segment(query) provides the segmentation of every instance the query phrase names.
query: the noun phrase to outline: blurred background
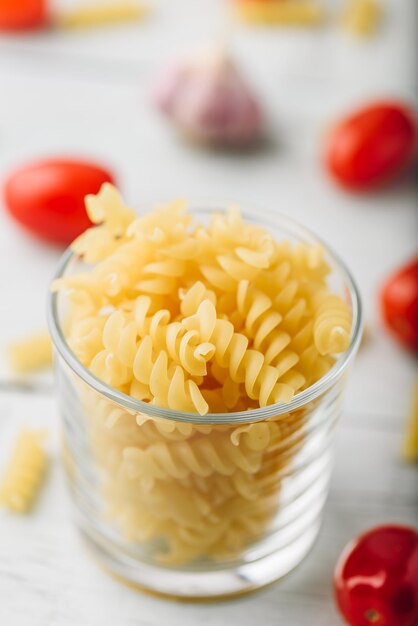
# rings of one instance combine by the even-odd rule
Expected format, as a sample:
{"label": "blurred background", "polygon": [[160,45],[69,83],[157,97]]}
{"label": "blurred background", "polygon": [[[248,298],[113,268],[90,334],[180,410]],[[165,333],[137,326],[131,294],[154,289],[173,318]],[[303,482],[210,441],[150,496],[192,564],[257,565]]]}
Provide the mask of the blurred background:
{"label": "blurred background", "polygon": [[[379,0],[376,27],[353,29],[344,20],[347,0],[318,2],[325,14],[320,23],[298,25],[253,23],[236,17],[238,0],[146,0],[147,14],[123,23],[74,27],[69,17],[91,0],[50,0],[48,24],[14,33],[8,27],[0,31],[0,185],[21,166],[40,159],[70,158],[99,164],[111,171],[126,201],[133,206],[176,197],[233,201],[284,213],[309,227],[337,250],[354,274],[363,295],[368,336],[354,366],[347,395],[334,482],[322,538],[305,565],[281,585],[234,606],[183,609],[137,596],[107,580],[76,552],[58,463],[52,468],[40,502],[28,520],[0,516],[0,598],[7,625],[31,625],[112,624],[121,616],[124,624],[157,624],[168,618],[183,624],[223,624],[228,615],[254,625],[260,613],[268,610],[292,625],[326,626],[340,623],[333,607],[330,580],[333,565],[344,543],[363,528],[390,520],[418,526],[418,484],[416,468],[401,462],[400,451],[411,400],[416,361],[383,330],[378,293],[389,274],[412,258],[417,249],[417,168],[413,161],[391,183],[375,190],[348,191],[334,180],[326,166],[324,156],[331,131],[340,120],[372,102],[394,98],[413,111],[417,104],[417,58],[418,6],[415,0]],[[11,372],[5,355],[9,342],[45,329],[45,300],[49,282],[63,248],[32,235],[11,214],[4,197],[0,202],[0,355],[0,458],[4,458],[20,424],[46,425],[51,432],[50,456],[58,456],[57,419],[50,372],[21,379]],[[153,86],[163,67],[180,57],[191,57],[214,44],[224,46],[264,110],[264,140],[247,149],[222,149],[189,141],[162,116],[152,100]],[[64,615],[58,603],[71,601],[68,615]],[[0,28],[2,6],[16,4],[0,0]],[[143,618],[133,619],[141,609]]]}

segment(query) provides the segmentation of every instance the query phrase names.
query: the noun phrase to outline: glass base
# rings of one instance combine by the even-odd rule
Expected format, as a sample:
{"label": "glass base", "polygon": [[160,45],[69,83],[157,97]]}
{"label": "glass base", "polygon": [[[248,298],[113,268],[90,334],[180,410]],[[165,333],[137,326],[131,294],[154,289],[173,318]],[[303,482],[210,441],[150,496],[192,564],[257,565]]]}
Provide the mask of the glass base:
{"label": "glass base", "polygon": [[316,522],[295,540],[274,552],[253,561],[242,562],[234,566],[228,565],[223,568],[221,564],[209,570],[177,569],[153,565],[131,557],[118,550],[115,545],[81,530],[82,538],[94,560],[106,571],[121,582],[142,592],[180,601],[203,602],[218,599],[225,599],[253,592],[278,580],[290,572],[302,561],[313,545],[320,528],[320,521]]}

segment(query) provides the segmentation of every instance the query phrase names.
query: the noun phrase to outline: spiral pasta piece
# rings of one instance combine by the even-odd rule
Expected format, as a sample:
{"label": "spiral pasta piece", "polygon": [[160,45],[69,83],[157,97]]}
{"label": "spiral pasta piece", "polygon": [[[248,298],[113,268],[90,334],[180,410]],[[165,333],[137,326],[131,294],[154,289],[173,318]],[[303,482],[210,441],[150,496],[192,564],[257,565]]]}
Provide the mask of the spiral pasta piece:
{"label": "spiral pasta piece", "polygon": [[214,443],[205,438],[200,438],[191,445],[186,442],[177,442],[168,446],[163,442],[156,443],[144,450],[137,448],[125,448],[124,453],[124,459],[126,463],[126,470],[129,478],[160,479],[165,480],[169,477],[176,479],[184,479],[193,473],[204,478],[216,473],[226,476],[232,475],[238,468],[245,472],[253,474],[260,469],[261,456],[254,451],[250,454],[229,443],[227,439],[220,437]]}
{"label": "spiral pasta piece", "polygon": [[180,309],[182,315],[187,316],[194,314],[203,300],[209,300],[216,305],[217,299],[215,293],[212,291],[207,289],[205,285],[200,281],[196,281],[189,289],[181,290],[180,289],[179,296],[181,300]]}
{"label": "spiral pasta piece", "polygon": [[161,350],[156,356],[153,352],[152,339],[148,334],[140,343],[136,353],[133,365],[133,370],[136,380],[148,386],[154,399],[153,402],[159,406],[168,406],[177,410],[190,411],[196,411],[202,414],[207,412],[208,406],[199,388],[193,380],[185,379],[184,370],[178,365],[169,366],[168,354]]}
{"label": "spiral pasta piece", "polygon": [[16,340],[9,344],[8,349],[8,357],[12,370],[16,373],[25,373],[32,372],[50,366],[52,362],[52,348],[50,336],[47,332],[41,332],[20,340]]}
{"label": "spiral pasta piece", "polygon": [[350,342],[351,322],[351,314],[346,304],[338,295],[326,293],[317,294],[314,298],[314,309],[315,313],[313,334],[315,345],[321,355],[331,354],[344,352],[348,347]]}
{"label": "spiral pasta piece", "polygon": [[265,357],[261,352],[248,348],[249,342],[248,338],[240,333],[235,333],[233,325],[225,320],[217,319],[216,310],[212,302],[205,300],[199,306],[196,314],[183,320],[183,325],[189,330],[197,332],[201,340],[214,346],[214,358],[221,367],[227,368],[231,380],[236,383],[244,383],[246,393],[249,398],[259,400],[261,406],[265,406],[270,402],[289,401],[293,395],[293,388],[278,382],[279,378],[298,361],[298,355],[289,353],[274,367],[265,362]]}
{"label": "spiral pasta piece", "polygon": [[290,342],[291,338],[289,334],[283,330],[281,324],[283,320],[283,316],[275,309],[272,300],[265,294],[255,289],[251,289],[249,281],[241,281],[238,286],[237,297],[237,308],[244,322],[245,331],[248,337],[252,339],[254,348],[263,352],[267,365],[277,361],[278,357]]}
{"label": "spiral pasta piece", "polygon": [[22,430],[18,437],[10,460],[0,484],[0,504],[17,513],[26,513],[33,503],[40,488],[43,476],[45,472],[47,461],[46,454],[41,444],[44,434],[41,432],[26,430]]}

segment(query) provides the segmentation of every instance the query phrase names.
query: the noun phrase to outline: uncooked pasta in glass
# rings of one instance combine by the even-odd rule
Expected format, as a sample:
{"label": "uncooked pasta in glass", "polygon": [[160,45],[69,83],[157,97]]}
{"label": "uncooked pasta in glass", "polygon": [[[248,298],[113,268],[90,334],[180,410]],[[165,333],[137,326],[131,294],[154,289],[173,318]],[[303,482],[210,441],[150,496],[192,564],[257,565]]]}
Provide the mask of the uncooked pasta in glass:
{"label": "uncooked pasta in glass", "polygon": [[246,411],[279,403],[286,403],[323,377],[350,344],[352,320],[350,306],[328,286],[329,266],[322,246],[276,239],[264,228],[244,221],[235,205],[224,212],[213,212],[208,223],[195,223],[182,201],[163,204],[153,211],[139,216],[125,205],[115,188],[106,183],[97,196],[87,196],[86,207],[95,226],[75,240],[72,250],[83,259],[87,270],[57,279],[52,287],[67,294],[68,308],[64,326],[67,343],[79,361],[108,386],[148,405],[197,414],[193,422],[164,419],[123,410],[84,385],[82,395],[91,448],[101,473],[102,492],[108,517],[113,520],[129,542],[152,546],[157,561],[175,564],[191,562],[198,558],[230,558],[263,535],[278,510],[282,480],[306,438],[306,417],[313,409],[314,402],[278,417],[252,423],[209,424],[203,419],[206,414]]}

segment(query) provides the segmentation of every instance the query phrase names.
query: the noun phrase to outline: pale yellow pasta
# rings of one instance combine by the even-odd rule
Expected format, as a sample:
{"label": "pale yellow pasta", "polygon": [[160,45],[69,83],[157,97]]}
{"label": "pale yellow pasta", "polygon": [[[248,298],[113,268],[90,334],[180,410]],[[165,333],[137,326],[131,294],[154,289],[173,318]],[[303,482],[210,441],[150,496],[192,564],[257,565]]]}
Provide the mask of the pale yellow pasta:
{"label": "pale yellow pasta", "polygon": [[195,225],[183,202],[172,202],[140,217],[134,217],[115,190],[107,184],[97,196],[88,198],[89,216],[99,226],[83,234],[72,247],[93,266],[89,271],[59,279],[53,288],[67,290],[69,311],[66,327],[67,342],[80,361],[105,383],[151,405],[197,414],[193,423],[152,418],[143,413],[129,413],[83,386],[81,395],[92,449],[101,474],[107,513],[128,540],[152,546],[157,559],[169,563],[184,563],[200,557],[227,558],[263,536],[278,509],[282,482],[305,439],[306,416],[312,406],[263,422],[244,425],[211,425],[198,421],[208,412],[244,411],[279,402],[289,403],[296,394],[321,378],[335,363],[335,355],[347,349],[351,333],[351,311],[342,298],[330,292],[326,281],[330,271],[322,247],[276,240],[265,229],[244,222],[236,206],[224,213],[214,213],[207,225]]}
{"label": "pale yellow pasta", "polygon": [[136,21],[142,19],[147,11],[146,5],[138,0],[111,0],[109,1],[89,0],[86,4],[82,3],[77,7],[61,11],[56,18],[57,25],[63,28],[84,28],[93,27],[129,21]]}
{"label": "pale yellow pasta", "polygon": [[372,34],[376,29],[380,21],[382,9],[379,0],[346,0],[342,20],[342,24],[345,30],[356,36],[367,36]]}
{"label": "pale yellow pasta", "polygon": [[259,401],[261,407],[273,402],[288,401],[293,397],[293,390],[280,382],[281,375],[297,363],[299,358],[296,354],[288,352],[281,355],[273,367],[259,350],[249,348],[250,340],[245,334],[235,332],[234,324],[224,319],[217,319],[215,306],[210,300],[204,300],[199,306],[197,312],[192,316],[183,319],[183,325],[190,331],[195,331],[204,345],[211,346],[216,364],[226,370],[224,380],[228,375],[234,383],[243,385],[248,398]]}
{"label": "pale yellow pasta", "polygon": [[350,341],[351,327],[351,315],[345,302],[339,296],[320,291],[313,297],[314,323],[313,333],[315,345],[321,355],[344,352],[348,347]]}
{"label": "pale yellow pasta", "polygon": [[47,462],[47,457],[42,444],[44,433],[38,431],[22,430],[17,439],[11,458],[0,483],[0,504],[16,513],[26,513],[35,500],[41,485]]}
{"label": "pale yellow pasta", "polygon": [[28,373],[50,366],[52,362],[52,347],[50,337],[47,332],[42,332],[20,340],[15,341],[8,346],[8,356],[11,368],[15,372],[21,374]]}
{"label": "pale yellow pasta", "polygon": [[418,378],[414,384],[411,410],[408,419],[404,435],[403,450],[403,457],[406,461],[413,462],[418,462]]}
{"label": "pale yellow pasta", "polygon": [[304,422],[304,413],[300,411],[280,421],[272,421],[233,427],[179,423],[152,419],[142,415],[131,415],[103,400],[98,405],[93,394],[85,396],[89,401],[85,414],[92,416],[90,433],[100,466],[104,469],[104,491],[108,506],[108,515],[118,522],[127,540],[142,543],[151,543],[164,537],[165,547],[159,546],[156,559],[169,563],[183,563],[202,555],[222,558],[234,554],[262,534],[277,509],[281,481],[304,437],[300,427]]}
{"label": "pale yellow pasta", "polygon": [[316,0],[269,0],[262,2],[255,0],[240,0],[236,2],[236,13],[238,18],[248,23],[277,25],[306,26],[316,25],[320,23],[324,20],[325,14],[323,7]]}

